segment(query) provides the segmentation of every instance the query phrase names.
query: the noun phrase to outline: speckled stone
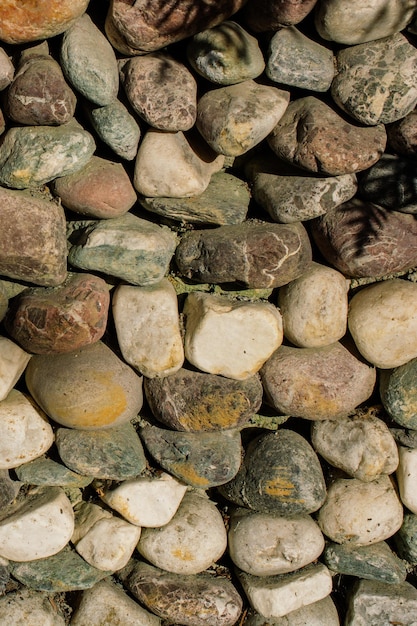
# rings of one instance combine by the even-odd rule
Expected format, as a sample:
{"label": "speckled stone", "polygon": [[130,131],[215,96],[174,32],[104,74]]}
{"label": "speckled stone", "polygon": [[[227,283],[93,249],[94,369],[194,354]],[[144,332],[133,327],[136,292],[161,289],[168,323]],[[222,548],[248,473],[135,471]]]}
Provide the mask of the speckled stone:
{"label": "speckled stone", "polygon": [[413,429],[417,430],[417,390],[415,384],[417,373],[417,358],[414,358],[404,364],[391,370],[381,371],[379,388],[381,400],[384,407],[388,414],[395,422],[408,429]]}
{"label": "speckled stone", "polygon": [[404,626],[414,626],[417,607],[417,590],[411,583],[405,582],[395,585],[377,581],[359,580],[350,593],[348,611],[345,622],[345,626],[360,626],[364,623],[368,626],[378,626],[384,624],[400,624]]}
{"label": "speckled stone", "polygon": [[87,107],[88,115],[95,132],[102,141],[117,155],[124,159],[130,161],[134,159],[138,150],[139,141],[141,137],[141,130],[138,122],[123,103],[116,99],[109,104],[99,107]]}
{"label": "speckled stone", "polygon": [[393,538],[400,557],[412,565],[417,566],[417,515],[410,512],[406,512],[401,527]]}
{"label": "speckled stone", "polygon": [[378,162],[360,175],[359,180],[358,194],[363,199],[394,211],[400,211],[406,213],[417,214],[417,202],[415,194],[415,187],[417,183],[417,167],[415,159],[408,159],[388,154],[384,154]]}
{"label": "speckled stone", "polygon": [[23,483],[30,485],[61,486],[65,488],[72,487],[83,488],[90,484],[93,480],[93,476],[87,476],[71,471],[68,467],[49,458],[43,456],[15,468],[15,472],[18,479]]}
{"label": "speckled stone", "polygon": [[20,589],[12,591],[0,598],[0,623],[7,624],[34,626],[65,626],[65,619],[58,611],[57,605],[42,593],[28,589],[20,588]]}

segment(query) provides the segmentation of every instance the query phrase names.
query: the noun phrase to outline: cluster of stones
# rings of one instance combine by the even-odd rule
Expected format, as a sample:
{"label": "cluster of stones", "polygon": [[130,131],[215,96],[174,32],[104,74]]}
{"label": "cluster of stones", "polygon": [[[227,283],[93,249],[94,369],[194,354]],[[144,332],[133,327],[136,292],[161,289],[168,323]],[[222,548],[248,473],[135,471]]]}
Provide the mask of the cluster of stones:
{"label": "cluster of stones", "polygon": [[[112,0],[104,12],[100,0],[29,0],[22,10],[14,0],[3,0],[0,7],[0,220],[0,623],[53,626],[116,625],[249,626],[375,626],[416,624],[417,598],[414,569],[417,565],[417,240],[416,1],[354,0],[227,0],[220,3]],[[80,592],[69,606],[61,598]]]}

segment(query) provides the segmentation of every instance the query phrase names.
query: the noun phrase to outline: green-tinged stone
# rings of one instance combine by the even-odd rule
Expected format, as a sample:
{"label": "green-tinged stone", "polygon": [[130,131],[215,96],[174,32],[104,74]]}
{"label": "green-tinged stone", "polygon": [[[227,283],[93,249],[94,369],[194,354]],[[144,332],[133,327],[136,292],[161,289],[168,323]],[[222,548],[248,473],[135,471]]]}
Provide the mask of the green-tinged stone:
{"label": "green-tinged stone", "polygon": [[375,580],[394,584],[403,582],[406,578],[407,572],[404,562],[393,553],[386,542],[382,541],[372,545],[356,547],[344,544],[328,543],[323,554],[324,561],[328,568],[337,573],[353,576],[364,579]]}
{"label": "green-tinged stone", "polygon": [[81,488],[86,486],[92,482],[93,476],[83,476],[72,471],[63,465],[50,459],[44,457],[40,457],[15,469],[18,479],[24,483],[32,485],[47,485],[52,486],[56,485],[64,487],[77,487]]}
{"label": "green-tinged stone", "polygon": [[28,562],[11,562],[11,572],[13,577],[23,584],[32,589],[41,591],[62,592],[80,590],[90,588],[99,581],[108,576],[110,572],[100,570],[90,565],[76,552],[68,546],[53,556]]}
{"label": "green-tinged stone", "polygon": [[417,565],[417,515],[412,513],[405,513],[402,525],[398,532],[394,536],[394,540],[400,557],[414,566]]}
{"label": "green-tinged stone", "polygon": [[99,138],[119,156],[127,160],[132,160],[136,155],[141,134],[141,131],[138,123],[125,106],[118,100],[104,106],[89,109],[89,116],[93,127]]}
{"label": "green-tinged stone", "polygon": [[19,491],[21,486],[18,481],[14,481],[10,478],[9,471],[4,469],[5,470],[0,470],[0,510],[12,503]]}
{"label": "green-tinged stone", "polygon": [[383,406],[391,419],[405,428],[417,430],[417,388],[416,384],[417,370],[417,357],[390,371],[386,370],[381,371],[380,384],[380,395]]}

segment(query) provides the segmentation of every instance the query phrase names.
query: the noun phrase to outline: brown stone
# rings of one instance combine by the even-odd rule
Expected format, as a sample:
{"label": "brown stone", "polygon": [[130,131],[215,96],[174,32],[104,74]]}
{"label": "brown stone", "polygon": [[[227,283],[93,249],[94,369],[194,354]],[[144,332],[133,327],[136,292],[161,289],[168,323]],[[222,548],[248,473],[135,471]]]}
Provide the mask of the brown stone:
{"label": "brown stone", "polygon": [[394,152],[400,155],[413,158],[416,158],[417,154],[417,110],[413,110],[407,115],[401,119],[393,123],[386,126],[388,147]]}
{"label": "brown stone", "polygon": [[248,25],[253,31],[258,32],[276,31],[283,26],[289,26],[297,24],[303,20],[312,10],[318,0],[281,0],[278,2],[272,2],[269,0],[249,0],[245,6],[243,14],[244,18]]}

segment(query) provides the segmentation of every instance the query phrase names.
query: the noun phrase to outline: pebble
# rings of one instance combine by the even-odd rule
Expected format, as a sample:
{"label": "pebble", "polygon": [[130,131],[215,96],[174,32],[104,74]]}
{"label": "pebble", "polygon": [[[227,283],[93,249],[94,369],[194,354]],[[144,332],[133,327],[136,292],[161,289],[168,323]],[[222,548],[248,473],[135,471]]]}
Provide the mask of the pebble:
{"label": "pebble", "polygon": [[321,600],[295,610],[284,616],[277,618],[271,618],[267,619],[254,611],[249,611],[247,616],[244,622],[244,626],[322,626],[326,623],[326,626],[339,626],[340,624],[338,613],[335,605],[330,596],[327,596]]}
{"label": "pebble", "polygon": [[88,116],[94,130],[100,139],[118,156],[131,162],[136,156],[141,135],[141,129],[139,123],[126,106],[120,101],[115,99],[110,103],[103,106],[90,106],[88,109]]}
{"label": "pebble", "polygon": [[417,358],[413,358],[402,365],[391,370],[383,370],[380,374],[379,392],[381,401],[385,410],[391,419],[398,424],[408,429],[417,430],[417,393],[415,385],[417,364]]}
{"label": "pebble", "polygon": [[82,501],[74,505],[75,521],[74,530],[71,539],[72,544],[76,545],[88,532],[99,520],[112,518],[112,512],[92,502]]}
{"label": "pebble", "polygon": [[362,173],[359,179],[359,187],[358,192],[361,197],[366,200],[388,209],[401,212],[415,214],[417,213],[417,203],[415,197],[414,191],[417,175],[417,170],[415,160],[388,154],[384,154],[378,162],[366,171]]}
{"label": "pebble", "polygon": [[84,476],[72,471],[64,465],[49,458],[42,456],[23,464],[15,468],[15,472],[18,480],[25,484],[39,486],[61,486],[64,488],[72,487],[83,488],[90,484],[93,480],[93,476],[89,475]]}
{"label": "pebble", "polygon": [[417,513],[417,498],[415,492],[415,484],[417,473],[417,448],[407,448],[400,445],[398,450],[399,456],[399,462],[396,474],[401,502],[413,513]]}
{"label": "pebble", "polygon": [[8,87],[12,81],[14,76],[15,70],[14,66],[10,58],[4,48],[0,47],[0,91],[2,91]]}
{"label": "pebble", "polygon": [[[19,492],[23,484],[17,480],[12,480],[9,471],[6,469],[0,469],[0,505],[2,509],[3,509],[12,503],[18,495]],[[2,576],[1,569],[2,565],[0,562],[0,592],[1,590],[2,580]]]}
{"label": "pebble", "polygon": [[416,156],[417,148],[417,131],[416,127],[417,111],[413,110],[402,118],[391,124],[387,125],[387,145],[393,152],[399,155],[412,158]]}
{"label": "pebble", "polygon": [[243,9],[243,13],[245,21],[252,30],[256,32],[275,31],[284,26],[289,26],[300,23],[312,10],[318,0],[304,0],[300,2],[287,1],[278,3],[272,3],[267,0],[260,0],[257,2],[247,2]]}
{"label": "pebble", "polygon": [[65,626],[66,622],[63,616],[57,612],[57,607],[48,600],[44,593],[27,589],[20,589],[9,593],[0,597],[0,622],[4,624],[12,624],[16,625],[25,624],[28,626],[59,626]]}
{"label": "pebble", "polygon": [[404,515],[402,526],[394,536],[393,538],[400,558],[406,561],[413,566],[417,565],[417,515],[407,511]]}
{"label": "pebble", "polygon": [[393,624],[397,623],[403,626],[414,626],[417,607],[417,591],[410,583],[406,582],[394,585],[377,581],[360,580],[356,584],[351,595],[345,625],[350,626],[360,626],[365,623],[370,626],[379,626],[383,624]]}
{"label": "pebble", "polygon": [[6,399],[8,395],[12,390],[17,382],[23,374],[30,359],[31,355],[26,352],[12,340],[4,336],[0,336],[0,402]]}

